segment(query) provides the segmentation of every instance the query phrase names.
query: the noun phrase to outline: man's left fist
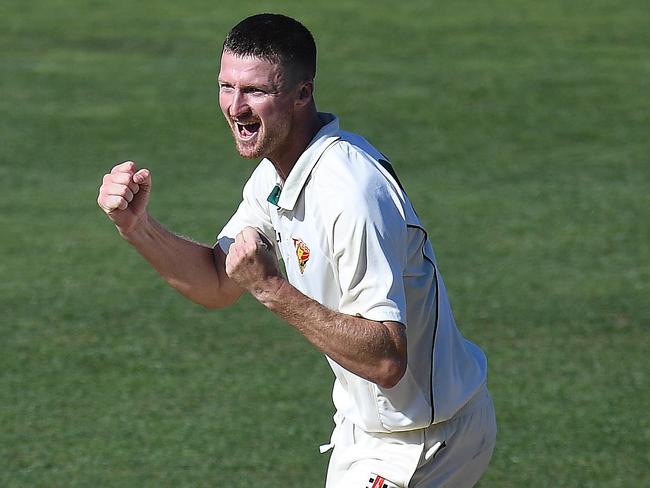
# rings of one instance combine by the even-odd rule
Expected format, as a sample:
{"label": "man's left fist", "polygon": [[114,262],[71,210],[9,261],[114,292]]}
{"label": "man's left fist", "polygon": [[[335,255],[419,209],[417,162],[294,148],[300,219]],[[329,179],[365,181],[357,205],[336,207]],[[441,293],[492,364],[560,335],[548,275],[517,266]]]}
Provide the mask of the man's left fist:
{"label": "man's left fist", "polygon": [[226,274],[238,284],[253,293],[264,287],[264,283],[268,278],[280,276],[279,265],[274,250],[268,239],[256,229],[251,227],[245,227],[235,238],[234,242],[230,247],[225,261]]}

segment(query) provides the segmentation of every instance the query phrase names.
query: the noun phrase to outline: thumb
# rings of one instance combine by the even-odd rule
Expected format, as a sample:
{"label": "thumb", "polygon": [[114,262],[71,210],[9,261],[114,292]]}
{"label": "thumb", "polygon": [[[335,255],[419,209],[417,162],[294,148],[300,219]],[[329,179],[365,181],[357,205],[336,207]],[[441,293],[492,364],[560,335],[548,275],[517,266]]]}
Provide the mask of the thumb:
{"label": "thumb", "polygon": [[134,183],[140,186],[140,191],[151,192],[152,182],[151,174],[149,170],[143,168],[138,171],[134,174],[132,178]]}
{"label": "thumb", "polygon": [[260,230],[256,228],[251,227],[247,227],[242,230],[242,236],[244,239],[244,241],[252,241],[256,242],[264,247],[268,250],[274,247],[270,239]]}

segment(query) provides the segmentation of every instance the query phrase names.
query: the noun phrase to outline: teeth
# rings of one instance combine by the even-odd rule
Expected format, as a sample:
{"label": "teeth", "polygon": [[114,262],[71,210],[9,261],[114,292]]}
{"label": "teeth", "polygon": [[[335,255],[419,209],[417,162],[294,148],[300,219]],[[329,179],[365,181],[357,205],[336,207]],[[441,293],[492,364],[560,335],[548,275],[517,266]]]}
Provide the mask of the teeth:
{"label": "teeth", "polygon": [[257,132],[260,126],[259,122],[243,123],[235,121],[236,126],[239,133],[243,138],[250,138],[254,136]]}

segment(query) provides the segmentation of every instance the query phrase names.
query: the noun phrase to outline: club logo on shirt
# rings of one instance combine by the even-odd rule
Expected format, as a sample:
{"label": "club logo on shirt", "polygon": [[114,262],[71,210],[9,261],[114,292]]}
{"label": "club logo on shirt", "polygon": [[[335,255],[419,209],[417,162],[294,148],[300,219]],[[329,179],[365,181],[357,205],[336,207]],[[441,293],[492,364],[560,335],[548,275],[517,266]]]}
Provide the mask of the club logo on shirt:
{"label": "club logo on shirt", "polygon": [[310,251],[309,247],[305,244],[303,240],[299,238],[292,238],[293,242],[296,252],[299,267],[301,274],[303,274],[308,260],[310,256]]}

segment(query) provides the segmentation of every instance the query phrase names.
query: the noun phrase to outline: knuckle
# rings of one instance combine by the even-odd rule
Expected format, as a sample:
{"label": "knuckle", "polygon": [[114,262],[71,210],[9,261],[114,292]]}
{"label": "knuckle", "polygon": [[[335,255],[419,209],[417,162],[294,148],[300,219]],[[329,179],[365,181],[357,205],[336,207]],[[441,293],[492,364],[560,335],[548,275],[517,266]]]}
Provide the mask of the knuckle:
{"label": "knuckle", "polygon": [[131,181],[131,177],[128,173],[120,172],[121,173],[116,173],[113,178],[114,183],[125,184],[129,184]]}

